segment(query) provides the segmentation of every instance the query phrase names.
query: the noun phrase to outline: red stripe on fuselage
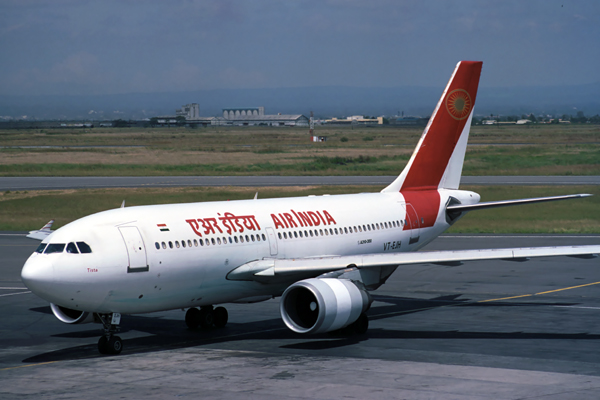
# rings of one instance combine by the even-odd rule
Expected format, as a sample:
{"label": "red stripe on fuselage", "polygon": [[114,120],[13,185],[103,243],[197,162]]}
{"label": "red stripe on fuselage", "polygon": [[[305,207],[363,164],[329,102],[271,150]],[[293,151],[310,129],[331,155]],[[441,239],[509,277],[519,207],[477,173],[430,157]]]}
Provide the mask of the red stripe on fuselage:
{"label": "red stripe on fuselage", "polygon": [[[400,190],[401,191],[413,188],[426,189],[437,189],[443,175],[462,132],[469,118],[463,118],[453,107],[457,105],[455,97],[462,91],[466,91],[471,98],[464,107],[470,107],[469,114],[474,106],[483,62],[463,61],[458,68],[432,121]],[[464,99],[460,99],[461,105],[466,103]]]}
{"label": "red stripe on fuselage", "polygon": [[[406,202],[412,205],[416,212],[418,225],[414,226],[413,216],[407,209],[408,217],[414,227],[432,227],[435,223],[438,214],[440,202],[440,196],[438,190],[427,190],[423,191],[407,191],[401,192]],[[404,230],[411,229],[410,225],[405,223]]]}

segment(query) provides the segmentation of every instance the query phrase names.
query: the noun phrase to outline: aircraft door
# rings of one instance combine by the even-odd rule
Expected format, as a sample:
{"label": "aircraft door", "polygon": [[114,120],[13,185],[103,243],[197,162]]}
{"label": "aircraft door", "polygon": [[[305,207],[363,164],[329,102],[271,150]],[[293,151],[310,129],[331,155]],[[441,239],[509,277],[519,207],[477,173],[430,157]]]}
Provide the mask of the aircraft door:
{"label": "aircraft door", "polygon": [[273,228],[267,227],[266,230],[269,243],[270,247],[270,255],[275,257],[278,253],[278,247],[276,237]]}
{"label": "aircraft door", "polygon": [[149,271],[145,246],[141,235],[137,227],[131,226],[118,227],[126,246],[128,255],[128,260],[129,262],[127,270],[128,273]]}
{"label": "aircraft door", "polygon": [[414,207],[410,203],[406,203],[406,213],[407,223],[410,229],[410,235],[411,233],[409,244],[413,244],[419,241],[420,221],[418,215]]}

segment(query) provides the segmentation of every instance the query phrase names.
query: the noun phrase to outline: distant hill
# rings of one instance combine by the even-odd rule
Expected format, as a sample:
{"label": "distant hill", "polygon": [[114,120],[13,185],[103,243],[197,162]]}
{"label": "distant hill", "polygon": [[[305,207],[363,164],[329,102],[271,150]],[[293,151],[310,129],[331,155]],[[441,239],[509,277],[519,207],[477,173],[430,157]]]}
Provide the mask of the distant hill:
{"label": "distant hill", "polygon": [[[16,118],[26,115],[30,118],[45,119],[139,119],[162,115],[173,115],[176,108],[188,103],[199,103],[202,116],[220,116],[222,108],[264,106],[267,114],[309,114],[312,109],[317,117],[341,116],[357,114],[368,115],[394,115],[403,111],[404,115],[427,116],[431,114],[443,88],[419,87],[370,88],[332,86],[296,88],[211,90],[184,92],[62,96],[12,96],[0,95],[0,117],[10,116]],[[579,110],[590,116],[600,113],[600,83],[587,85],[536,87],[480,87],[476,109],[478,115],[518,115],[531,112],[549,114],[576,114]]]}

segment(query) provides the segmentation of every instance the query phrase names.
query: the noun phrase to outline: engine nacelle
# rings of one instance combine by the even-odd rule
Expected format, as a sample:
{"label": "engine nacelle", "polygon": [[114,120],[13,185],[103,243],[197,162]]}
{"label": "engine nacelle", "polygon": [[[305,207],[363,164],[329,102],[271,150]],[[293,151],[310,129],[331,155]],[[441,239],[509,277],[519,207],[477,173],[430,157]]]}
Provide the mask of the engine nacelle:
{"label": "engine nacelle", "polygon": [[68,324],[82,324],[95,322],[93,314],[88,312],[70,309],[51,303],[51,309],[56,318],[62,322]]}
{"label": "engine nacelle", "polygon": [[369,294],[347,279],[313,278],[294,283],[283,293],[280,305],[281,316],[288,328],[297,333],[318,333],[334,331],[345,327],[353,323],[370,307],[372,300]]}

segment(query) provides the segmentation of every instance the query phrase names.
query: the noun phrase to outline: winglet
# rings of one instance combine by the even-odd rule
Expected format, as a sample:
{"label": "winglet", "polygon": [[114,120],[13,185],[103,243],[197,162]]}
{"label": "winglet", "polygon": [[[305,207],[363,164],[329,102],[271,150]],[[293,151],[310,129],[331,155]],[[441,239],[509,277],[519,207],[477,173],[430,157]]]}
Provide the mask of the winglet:
{"label": "winglet", "polygon": [[441,188],[458,189],[460,180],[467,143],[482,67],[482,62],[472,61],[461,61],[457,65],[442,95],[432,116],[429,121],[411,158],[405,168],[395,181],[383,190],[383,192],[394,192],[408,190],[428,190]]}

